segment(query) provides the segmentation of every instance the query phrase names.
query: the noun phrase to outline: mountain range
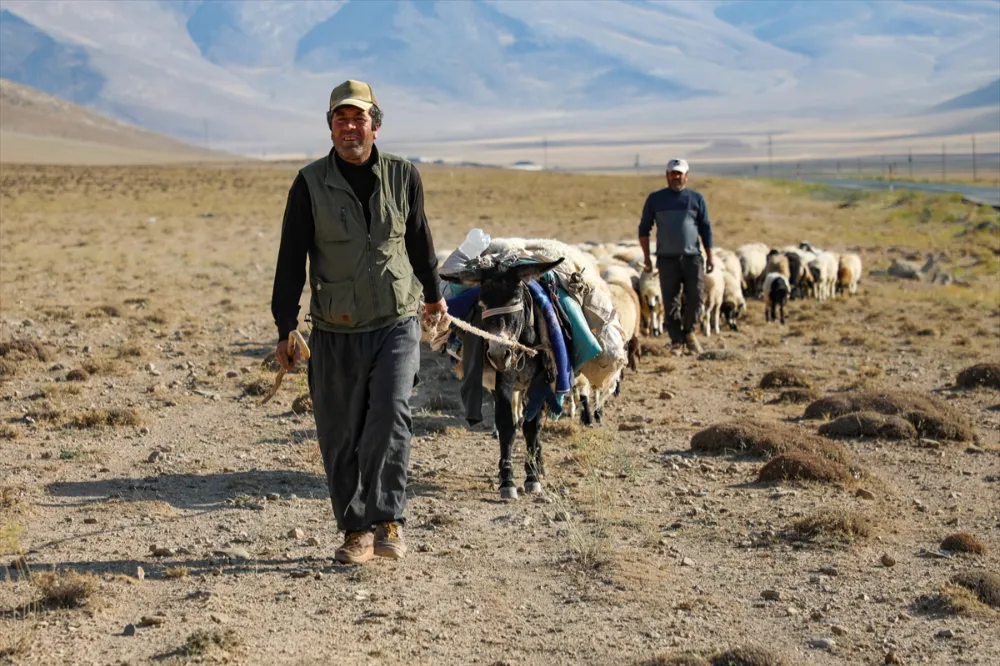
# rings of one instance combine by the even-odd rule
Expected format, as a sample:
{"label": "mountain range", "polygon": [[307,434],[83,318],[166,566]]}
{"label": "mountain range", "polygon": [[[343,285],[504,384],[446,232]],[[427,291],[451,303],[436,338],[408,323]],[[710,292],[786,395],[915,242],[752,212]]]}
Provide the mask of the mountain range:
{"label": "mountain range", "polygon": [[0,75],[134,124],[196,144],[253,155],[324,152],[330,146],[323,118],[330,89],[346,77],[371,82],[387,115],[379,141],[397,152],[508,162],[528,156],[537,160],[542,145],[553,162],[598,164],[632,159],[634,151],[686,150],[708,159],[758,154],[768,134],[788,154],[886,149],[884,143],[933,141],[958,132],[980,132],[1000,147],[1000,1],[776,0],[661,2],[650,0],[525,1],[339,0],[130,0],[3,0],[0,4]]}

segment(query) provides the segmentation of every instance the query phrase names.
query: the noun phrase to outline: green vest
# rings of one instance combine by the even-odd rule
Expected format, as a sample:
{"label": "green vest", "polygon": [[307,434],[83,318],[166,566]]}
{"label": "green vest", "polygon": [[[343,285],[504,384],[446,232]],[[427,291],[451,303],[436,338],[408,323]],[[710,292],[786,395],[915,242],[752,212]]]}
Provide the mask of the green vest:
{"label": "green vest", "polygon": [[310,314],[312,326],[326,331],[355,333],[371,331],[417,314],[422,298],[422,286],[414,274],[405,247],[404,239],[409,208],[407,191],[412,165],[404,159],[381,152],[373,170],[377,183],[369,203],[371,218],[370,228],[366,223],[361,203],[339,170],[332,152],[300,170],[309,189],[315,223],[314,247],[310,252],[309,273],[311,289]]}

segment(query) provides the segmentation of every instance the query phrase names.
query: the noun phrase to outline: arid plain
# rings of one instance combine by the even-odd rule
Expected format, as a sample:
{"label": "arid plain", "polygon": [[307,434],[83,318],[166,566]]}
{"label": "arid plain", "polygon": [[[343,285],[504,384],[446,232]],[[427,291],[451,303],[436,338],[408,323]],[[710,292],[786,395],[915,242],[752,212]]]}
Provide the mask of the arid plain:
{"label": "arid plain", "polygon": [[[546,423],[543,438],[549,474],[544,497],[503,504],[494,486],[498,448],[487,423],[467,428],[448,358],[423,348],[421,384],[416,390],[407,560],[344,568],[330,560],[337,543],[311,416],[303,402],[305,372],[288,376],[274,401],[261,406],[261,393],[275,375],[264,361],[276,342],[269,302],[283,207],[296,165],[128,167],[3,166],[0,178],[0,661],[22,664],[214,663],[263,664],[994,664],[1000,662],[1000,378],[983,370],[984,387],[959,387],[958,373],[975,364],[1000,364],[1000,221],[996,211],[949,197],[893,192],[853,195],[791,183],[692,176],[690,185],[705,194],[720,247],[758,240],[777,247],[801,242],[861,253],[866,269],[857,296],[822,302],[794,300],[787,307],[787,325],[764,324],[763,303],[752,299],[740,330],[705,339],[706,357],[668,355],[664,338],[643,339],[644,356],[599,426],[588,429],[564,419]],[[436,246],[453,248],[473,226],[497,236],[552,237],[569,242],[633,238],[644,198],[662,179],[421,166]],[[918,426],[836,439],[816,434],[850,398],[869,403],[878,394]],[[816,474],[826,480],[763,482],[758,477],[771,455],[809,450],[843,462],[851,473]],[[928,252],[960,283],[944,286],[885,275],[893,258],[923,262]],[[810,401],[834,397],[813,411],[804,419]]]}

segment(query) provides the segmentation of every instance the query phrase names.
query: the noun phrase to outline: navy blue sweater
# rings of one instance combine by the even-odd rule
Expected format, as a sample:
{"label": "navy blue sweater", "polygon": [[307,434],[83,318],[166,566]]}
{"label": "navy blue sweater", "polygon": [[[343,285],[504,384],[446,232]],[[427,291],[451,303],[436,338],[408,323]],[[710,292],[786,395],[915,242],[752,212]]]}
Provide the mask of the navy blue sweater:
{"label": "navy blue sweater", "polygon": [[706,204],[704,199],[700,193],[686,188],[677,193],[668,187],[651,193],[646,200],[638,230],[639,237],[649,237],[654,223],[657,227],[656,236],[655,255],[661,257],[675,257],[687,255],[700,255],[698,240],[699,236],[706,249],[712,249],[712,232]]}

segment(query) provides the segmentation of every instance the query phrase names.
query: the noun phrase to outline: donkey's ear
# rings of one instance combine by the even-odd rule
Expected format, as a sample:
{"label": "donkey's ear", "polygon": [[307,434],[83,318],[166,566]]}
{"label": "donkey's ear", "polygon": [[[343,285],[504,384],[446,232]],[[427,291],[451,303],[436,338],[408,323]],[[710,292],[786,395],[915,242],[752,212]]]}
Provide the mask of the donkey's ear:
{"label": "donkey's ear", "polygon": [[483,278],[481,271],[468,269],[464,269],[450,273],[439,273],[439,277],[446,282],[472,287],[481,285]]}
{"label": "donkey's ear", "polygon": [[511,273],[521,281],[529,282],[537,279],[563,262],[565,258],[560,258],[551,262],[546,262],[528,263],[516,265],[511,269]]}

